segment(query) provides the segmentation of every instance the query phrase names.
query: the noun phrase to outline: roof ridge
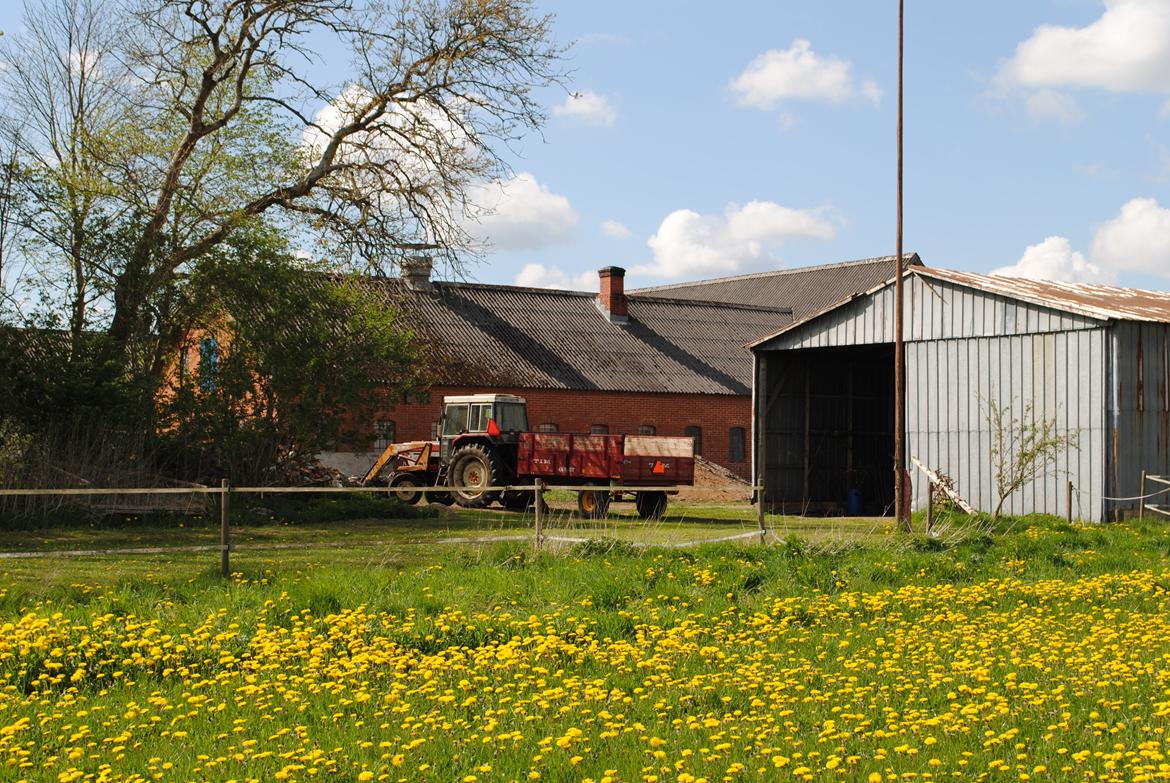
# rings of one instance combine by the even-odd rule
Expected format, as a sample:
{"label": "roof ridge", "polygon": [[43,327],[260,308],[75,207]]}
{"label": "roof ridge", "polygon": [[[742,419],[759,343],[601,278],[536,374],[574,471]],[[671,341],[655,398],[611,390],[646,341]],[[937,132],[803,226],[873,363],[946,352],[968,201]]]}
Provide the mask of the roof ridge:
{"label": "roof ridge", "polygon": [[649,302],[660,303],[678,304],[688,306],[696,306],[713,307],[723,309],[734,309],[778,313],[791,315],[793,311],[790,306],[774,306],[756,305],[744,303],[733,303],[716,300],[708,300],[650,296],[640,296],[638,291],[627,294],[627,299]]}
{"label": "roof ridge", "polygon": [[567,295],[583,297],[596,297],[598,293],[571,289],[552,288],[529,286],[521,286],[503,283],[487,283],[463,281],[454,281],[434,280],[432,286],[485,289],[505,289],[509,291],[520,291],[553,295]]}
{"label": "roof ridge", "polygon": [[[672,283],[635,289],[631,289],[629,293],[641,293],[682,288],[691,288],[713,283],[720,283],[780,276],[815,270],[823,270],[876,263],[883,261],[893,261],[894,253],[883,256],[879,256],[815,265],[787,268],[722,277]],[[907,251],[902,254],[907,260],[921,264],[921,260],[917,252]]]}

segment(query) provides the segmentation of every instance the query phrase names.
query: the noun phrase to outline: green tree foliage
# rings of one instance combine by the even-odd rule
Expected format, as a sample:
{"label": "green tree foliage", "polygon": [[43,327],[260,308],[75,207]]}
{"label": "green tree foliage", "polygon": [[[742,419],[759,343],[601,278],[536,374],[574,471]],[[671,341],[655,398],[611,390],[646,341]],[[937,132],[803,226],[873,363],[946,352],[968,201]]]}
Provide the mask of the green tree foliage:
{"label": "green tree foliage", "polygon": [[[41,384],[50,387],[40,411],[22,411],[49,422],[85,417],[89,398],[110,418],[105,389],[110,378],[120,387],[117,418],[151,434],[160,427],[225,464],[241,463],[223,452],[225,432],[267,443],[274,454],[311,449],[323,442],[325,422],[368,393],[372,377],[394,386],[415,382],[402,368],[410,338],[395,307],[378,308],[345,273],[391,274],[402,256],[426,247],[449,273],[465,272],[477,252],[464,228],[479,206],[468,201],[481,185],[508,172],[499,150],[545,120],[535,91],[560,80],[561,50],[552,42],[551,19],[537,12],[531,0],[434,0],[354,3],[344,0],[29,0],[20,30],[0,40],[0,322],[62,331],[67,349],[53,351],[47,377],[28,375],[20,395],[31,400]],[[186,336],[223,313],[231,326],[214,392],[189,391],[167,398],[165,411],[152,409]],[[330,259],[326,268],[290,261],[289,250],[270,241],[278,233],[310,256]],[[306,276],[337,275],[333,287],[294,285]],[[19,349],[9,362],[28,364]],[[93,381],[89,393],[70,385]],[[331,51],[328,68],[316,52]]]}
{"label": "green tree foliage", "polygon": [[160,427],[163,437],[187,462],[175,469],[207,478],[228,475],[235,481],[272,482],[292,480],[314,453],[337,444],[368,446],[370,412],[385,401],[387,388],[393,395],[425,385],[419,345],[399,308],[379,283],[332,272],[284,253],[281,242],[271,232],[258,234],[253,242],[202,264],[188,286],[198,294],[199,319],[183,347],[184,360],[171,373]]}

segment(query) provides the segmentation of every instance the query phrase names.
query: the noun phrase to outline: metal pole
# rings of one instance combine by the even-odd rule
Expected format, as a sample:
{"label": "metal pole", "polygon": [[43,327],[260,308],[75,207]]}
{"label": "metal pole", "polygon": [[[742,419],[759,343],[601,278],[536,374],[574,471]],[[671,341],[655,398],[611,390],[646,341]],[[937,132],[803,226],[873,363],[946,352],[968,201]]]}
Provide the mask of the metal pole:
{"label": "metal pole", "polygon": [[1142,469],[1140,482],[1139,501],[1139,509],[1138,518],[1140,522],[1144,520],[1145,501],[1147,480],[1147,471]]}
{"label": "metal pole", "polygon": [[765,517],[764,494],[762,483],[757,487],[756,492],[758,520],[759,533],[760,537],[760,544],[766,544],[766,526]]}
{"label": "metal pole", "polygon": [[534,535],[534,549],[539,552],[542,545],[542,534],[544,503],[543,497],[544,489],[544,482],[540,479],[536,479],[535,484],[536,485],[534,511],[535,516]]}
{"label": "metal pole", "polygon": [[895,438],[895,512],[898,528],[904,532],[910,532],[910,520],[904,509],[905,481],[905,458],[904,429],[905,395],[903,323],[903,93],[904,27],[904,0],[898,0],[898,81],[897,122],[897,182],[895,287],[895,368],[895,414],[894,418]]}
{"label": "metal pole", "polygon": [[221,482],[220,518],[221,526],[221,554],[220,565],[221,577],[227,578],[230,574],[230,481],[224,477]]}
{"label": "metal pole", "polygon": [[933,533],[935,506],[934,505],[934,483],[928,479],[927,486],[927,508],[926,531],[928,536]]}
{"label": "metal pole", "polygon": [[1067,521],[1071,526],[1073,518],[1073,495],[1074,487],[1073,483],[1070,479],[1067,483],[1067,493],[1066,497],[1067,511]]}

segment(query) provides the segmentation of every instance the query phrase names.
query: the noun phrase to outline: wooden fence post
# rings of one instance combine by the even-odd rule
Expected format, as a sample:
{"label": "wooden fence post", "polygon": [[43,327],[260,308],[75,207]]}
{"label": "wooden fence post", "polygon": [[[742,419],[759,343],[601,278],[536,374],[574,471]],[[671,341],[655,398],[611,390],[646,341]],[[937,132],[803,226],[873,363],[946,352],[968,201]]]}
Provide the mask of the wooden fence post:
{"label": "wooden fence post", "polygon": [[535,482],[535,496],[534,511],[535,515],[534,536],[534,549],[539,552],[542,545],[542,534],[544,503],[543,497],[544,491],[544,484],[543,480],[538,478]]}
{"label": "wooden fence post", "polygon": [[766,527],[765,516],[764,493],[763,487],[761,484],[756,491],[758,522],[760,541],[761,544],[766,544]]}
{"label": "wooden fence post", "polygon": [[220,568],[222,577],[227,578],[230,574],[230,481],[225,477],[221,482],[220,520],[221,524],[221,547]]}
{"label": "wooden fence post", "polygon": [[1067,488],[1066,501],[1067,507],[1066,511],[1067,515],[1067,521],[1071,526],[1073,519],[1073,495],[1074,487],[1073,483],[1070,479],[1067,483]]}
{"label": "wooden fence post", "polygon": [[1142,469],[1141,476],[1139,497],[1139,512],[1138,517],[1140,522],[1144,520],[1145,501],[1147,481],[1147,471]]}
{"label": "wooden fence post", "polygon": [[926,488],[927,492],[926,527],[926,533],[929,537],[933,532],[935,508],[934,501],[934,482],[928,479]]}

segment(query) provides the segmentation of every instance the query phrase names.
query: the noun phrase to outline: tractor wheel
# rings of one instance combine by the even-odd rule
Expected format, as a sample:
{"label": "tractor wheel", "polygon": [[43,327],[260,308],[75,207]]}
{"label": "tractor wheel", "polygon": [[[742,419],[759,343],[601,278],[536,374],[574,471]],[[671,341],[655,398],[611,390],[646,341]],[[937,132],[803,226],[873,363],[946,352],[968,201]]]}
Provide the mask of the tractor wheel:
{"label": "tractor wheel", "polygon": [[420,501],[423,493],[419,492],[418,489],[421,485],[420,479],[408,473],[400,473],[390,479],[389,486],[396,491],[394,493],[398,500],[406,504],[415,505]]}
{"label": "tractor wheel", "polygon": [[581,516],[588,519],[601,519],[607,516],[611,498],[610,492],[606,490],[591,490],[578,492],[578,509]]}
{"label": "tractor wheel", "polygon": [[481,445],[472,443],[459,449],[451,458],[451,469],[448,479],[451,486],[458,488],[452,490],[455,502],[466,508],[484,508],[497,498],[495,494],[484,490],[488,487],[498,486],[501,472],[496,454],[491,450]]}
{"label": "tractor wheel", "polygon": [[534,502],[535,498],[535,492],[528,490],[510,490],[503,493],[501,499],[503,506],[508,509],[514,511],[524,511],[530,507]]}
{"label": "tractor wheel", "polygon": [[660,519],[664,516],[667,506],[667,496],[665,492],[659,491],[637,492],[636,501],[636,506],[639,516],[645,520],[655,520]]}

